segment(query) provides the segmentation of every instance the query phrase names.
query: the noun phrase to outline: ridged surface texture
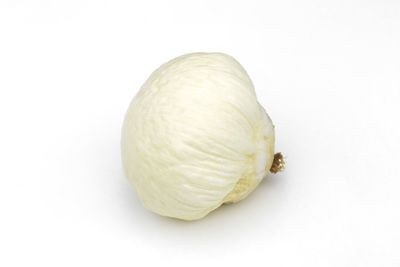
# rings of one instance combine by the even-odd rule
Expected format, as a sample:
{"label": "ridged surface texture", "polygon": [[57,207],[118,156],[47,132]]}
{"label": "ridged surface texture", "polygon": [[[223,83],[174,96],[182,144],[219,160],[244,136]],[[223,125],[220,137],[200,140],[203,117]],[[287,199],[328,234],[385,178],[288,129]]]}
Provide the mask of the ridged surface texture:
{"label": "ridged surface texture", "polygon": [[270,169],[274,155],[274,128],[270,119],[257,100],[253,85],[247,73],[235,59],[222,53],[193,53],[176,58],[163,65],[152,74],[132,101],[126,115],[122,132],[122,157],[125,173],[145,207],[161,215],[187,220],[193,220],[201,218],[224,203],[230,203],[240,201],[253,191]]}

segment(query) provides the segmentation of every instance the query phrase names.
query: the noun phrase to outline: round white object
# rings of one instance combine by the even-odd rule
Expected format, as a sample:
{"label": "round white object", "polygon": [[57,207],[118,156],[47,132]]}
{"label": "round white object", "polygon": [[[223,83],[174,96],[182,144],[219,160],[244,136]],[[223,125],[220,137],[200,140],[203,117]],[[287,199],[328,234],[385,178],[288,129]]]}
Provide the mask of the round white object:
{"label": "round white object", "polygon": [[233,57],[220,53],[194,53],[181,56],[166,63],[152,73],[133,100],[126,114],[122,132],[122,157],[125,174],[133,186],[144,206],[150,210],[161,215],[187,220],[195,220],[203,217],[222,204],[240,201],[253,191],[270,169],[274,158],[274,126],[262,106],[258,103],[253,85],[248,75],[241,65]]}

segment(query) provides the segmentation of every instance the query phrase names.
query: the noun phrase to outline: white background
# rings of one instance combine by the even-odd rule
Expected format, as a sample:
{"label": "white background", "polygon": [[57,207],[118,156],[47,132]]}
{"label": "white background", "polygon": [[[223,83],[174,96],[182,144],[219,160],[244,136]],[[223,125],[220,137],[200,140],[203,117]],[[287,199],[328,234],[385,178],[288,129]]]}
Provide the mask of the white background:
{"label": "white background", "polygon": [[[67,1],[35,0],[0,0],[0,266],[324,266],[400,266],[400,69],[400,2],[395,0],[269,1],[163,1],[81,0]],[[120,131],[124,114],[132,98],[152,71],[166,61],[182,54],[196,51],[219,51],[233,55],[247,70],[254,82],[260,103],[264,106],[276,125],[276,148],[286,155],[287,167],[284,173],[267,177],[254,193],[241,203],[222,207],[200,221],[186,222],[160,217],[144,209],[123,174],[120,157]]]}

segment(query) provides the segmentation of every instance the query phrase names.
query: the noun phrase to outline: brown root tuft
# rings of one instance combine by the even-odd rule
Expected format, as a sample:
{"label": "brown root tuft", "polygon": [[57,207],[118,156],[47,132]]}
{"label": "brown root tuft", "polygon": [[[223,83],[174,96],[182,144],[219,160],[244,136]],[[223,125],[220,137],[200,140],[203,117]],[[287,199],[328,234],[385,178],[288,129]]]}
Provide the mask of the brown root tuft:
{"label": "brown root tuft", "polygon": [[275,174],[283,170],[284,170],[285,164],[285,162],[283,156],[280,152],[279,152],[274,155],[274,158],[272,166],[270,170],[271,173]]}

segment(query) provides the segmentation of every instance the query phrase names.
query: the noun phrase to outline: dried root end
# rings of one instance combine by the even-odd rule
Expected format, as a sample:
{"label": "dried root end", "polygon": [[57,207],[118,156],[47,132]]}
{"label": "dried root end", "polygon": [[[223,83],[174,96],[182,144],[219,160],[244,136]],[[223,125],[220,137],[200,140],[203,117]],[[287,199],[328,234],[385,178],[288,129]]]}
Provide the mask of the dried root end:
{"label": "dried root end", "polygon": [[275,174],[283,170],[284,170],[285,164],[285,162],[283,156],[280,152],[279,152],[274,155],[274,158],[272,166],[270,170],[271,173]]}

